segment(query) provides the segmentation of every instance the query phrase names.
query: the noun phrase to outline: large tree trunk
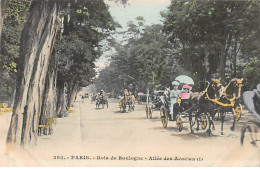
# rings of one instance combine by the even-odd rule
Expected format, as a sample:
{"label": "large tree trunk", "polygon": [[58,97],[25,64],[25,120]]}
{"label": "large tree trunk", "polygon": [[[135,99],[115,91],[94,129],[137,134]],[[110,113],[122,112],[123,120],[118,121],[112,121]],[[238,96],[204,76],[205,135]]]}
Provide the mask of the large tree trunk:
{"label": "large tree trunk", "polygon": [[75,99],[76,96],[78,91],[78,87],[77,83],[72,82],[69,84],[68,91],[68,96],[67,94],[68,98],[67,108],[68,106],[68,108],[73,107]]}
{"label": "large tree trunk", "polygon": [[56,105],[57,101],[56,90],[56,68],[56,59],[54,49],[52,55],[50,62],[47,75],[45,87],[43,98],[43,103],[42,105],[40,117],[39,124],[44,124],[45,120],[45,116],[56,116]]}
{"label": "large tree trunk", "polygon": [[67,111],[66,107],[67,101],[66,103],[65,87],[65,83],[62,81],[58,81],[57,84],[57,116],[60,117],[66,117],[67,115]]}
{"label": "large tree trunk", "polygon": [[25,24],[21,38],[20,57],[17,79],[16,92],[16,96],[10,125],[7,138],[8,148],[6,149],[13,149],[17,145],[21,145],[25,146],[29,143],[33,143],[37,142],[38,132],[38,124],[43,98],[46,77],[51,54],[54,44],[57,31],[60,25],[58,17],[58,8],[55,2],[46,0],[33,0],[31,6],[27,23]]}

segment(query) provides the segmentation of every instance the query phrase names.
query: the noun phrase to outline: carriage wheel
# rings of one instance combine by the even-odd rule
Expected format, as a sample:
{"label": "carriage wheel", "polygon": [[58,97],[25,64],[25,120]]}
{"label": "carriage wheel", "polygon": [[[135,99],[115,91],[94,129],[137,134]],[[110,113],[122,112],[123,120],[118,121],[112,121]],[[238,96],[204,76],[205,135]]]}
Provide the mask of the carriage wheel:
{"label": "carriage wheel", "polygon": [[[244,126],[241,131],[241,145],[246,145],[244,144],[250,143],[252,145],[256,147],[258,146],[257,143],[258,142],[260,141],[259,138],[259,132],[260,126],[260,122],[252,121],[248,122],[244,125]],[[247,135],[246,136],[246,131],[248,131]]]}
{"label": "carriage wheel", "polygon": [[202,115],[200,123],[202,129],[205,130],[207,126],[207,120],[206,115]]}
{"label": "carriage wheel", "polygon": [[242,111],[242,107],[240,103],[239,106],[238,104],[235,108],[236,120],[237,121],[239,121],[241,117]]}
{"label": "carriage wheel", "polygon": [[162,124],[164,128],[167,128],[168,121],[168,117],[166,113],[165,108],[161,108],[160,112],[161,120]]}
{"label": "carriage wheel", "polygon": [[122,102],[120,100],[119,104],[120,112],[122,109]]}
{"label": "carriage wheel", "polygon": [[148,118],[148,107],[147,105],[145,109],[146,113],[146,117]]}
{"label": "carriage wheel", "polygon": [[177,126],[177,127],[180,133],[183,129],[183,124],[180,116],[177,116],[176,122]]}
{"label": "carriage wheel", "polygon": [[126,112],[126,103],[124,101],[122,104],[123,112]]}
{"label": "carriage wheel", "polygon": [[151,120],[152,118],[152,110],[150,106],[149,108],[149,116]]}

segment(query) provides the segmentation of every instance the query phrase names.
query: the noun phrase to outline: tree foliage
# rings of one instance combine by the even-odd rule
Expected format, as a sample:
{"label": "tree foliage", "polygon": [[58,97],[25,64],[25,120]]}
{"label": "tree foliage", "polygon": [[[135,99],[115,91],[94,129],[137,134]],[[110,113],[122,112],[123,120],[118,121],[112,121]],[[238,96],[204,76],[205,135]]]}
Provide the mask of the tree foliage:
{"label": "tree foliage", "polygon": [[[118,94],[122,93],[123,89],[127,88],[134,92],[141,91],[145,91],[149,84],[161,85],[159,83],[169,83],[167,80],[165,81],[167,74],[164,74],[166,62],[167,54],[169,54],[167,41],[165,37],[163,36],[161,31],[162,27],[161,25],[156,25],[146,26],[142,29],[134,26],[134,22],[130,22],[128,31],[131,35],[133,33],[134,36],[130,37],[127,44],[123,45],[115,42],[115,49],[117,50],[117,54],[112,57],[110,65],[102,71],[100,73],[99,77],[95,80],[95,84],[98,90],[103,89]],[[141,17],[137,17],[138,22],[145,20]],[[137,31],[139,36],[135,36]],[[133,28],[139,28],[137,29],[131,29]]]}
{"label": "tree foliage", "polygon": [[[182,1],[176,0],[171,3],[168,12],[164,13],[165,18],[163,31],[167,34],[169,40],[174,44],[176,49],[181,46],[179,56],[175,56],[178,60],[180,65],[184,68],[191,74],[193,78],[201,80],[216,76],[221,76],[223,80],[238,76],[243,77],[243,71],[236,69],[243,65],[243,60],[248,57],[244,50],[241,49],[249,48],[260,49],[253,45],[249,42],[259,41],[259,1],[252,0],[244,1]],[[249,38],[254,35],[254,38]]]}
{"label": "tree foliage", "polygon": [[63,10],[64,26],[61,33],[59,37],[56,45],[58,57],[58,76],[59,80],[67,82],[72,81],[80,85],[81,86],[85,86],[89,84],[91,78],[95,76],[94,67],[95,67],[94,63],[96,59],[100,56],[102,52],[99,43],[109,35],[109,31],[113,30],[115,23],[112,18],[105,3],[101,0],[95,1],[85,1],[82,0],[70,3],[69,2],[71,1],[63,2]]}
{"label": "tree foliage", "polygon": [[14,93],[16,76],[18,62],[20,43],[20,39],[24,23],[26,22],[29,8],[30,4],[30,0],[9,0],[7,4],[6,4],[4,25],[3,27],[1,39],[1,43],[0,72],[0,99],[4,101],[8,101],[13,94]]}
{"label": "tree foliage", "polygon": [[[154,25],[149,27],[143,25],[144,17],[137,17],[135,21],[128,22],[129,29],[127,34],[132,35],[127,41],[126,45],[117,44],[117,54],[112,57],[111,65],[101,72],[97,82],[98,89],[103,88],[106,77],[112,76],[108,84],[113,84],[118,83],[116,87],[127,88],[129,84],[133,84],[144,91],[148,84],[169,86],[176,76],[183,74],[190,76],[195,80],[195,90],[200,81],[209,80],[214,77],[221,77],[224,85],[233,77],[244,77],[246,81],[245,89],[255,87],[256,83],[259,83],[259,49],[260,33],[259,35],[260,2],[256,0],[238,1],[213,1],[209,0],[203,1],[191,1],[173,0],[166,11],[162,11],[161,15],[164,19],[162,27]],[[113,77],[110,72],[119,76]],[[121,70],[115,73],[116,69]]]}

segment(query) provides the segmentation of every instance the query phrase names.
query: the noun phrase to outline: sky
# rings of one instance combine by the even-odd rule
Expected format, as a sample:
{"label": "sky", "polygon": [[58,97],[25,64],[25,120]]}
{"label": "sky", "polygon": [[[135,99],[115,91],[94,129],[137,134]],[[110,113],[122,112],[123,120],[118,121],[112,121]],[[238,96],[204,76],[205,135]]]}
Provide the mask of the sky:
{"label": "sky", "polygon": [[[145,20],[145,25],[157,24],[162,23],[162,19],[160,15],[160,11],[166,10],[169,5],[171,0],[128,0],[128,4],[124,6],[122,4],[107,0],[103,0],[110,6],[109,10],[112,16],[122,27],[122,29],[118,31],[125,30],[126,30],[127,23],[130,21],[134,21],[136,17],[141,16],[143,16]],[[99,70],[105,67],[108,63],[108,58],[107,60],[106,54],[110,53],[111,54],[113,52],[107,52],[107,53],[101,56],[99,60],[96,61],[97,70]]]}

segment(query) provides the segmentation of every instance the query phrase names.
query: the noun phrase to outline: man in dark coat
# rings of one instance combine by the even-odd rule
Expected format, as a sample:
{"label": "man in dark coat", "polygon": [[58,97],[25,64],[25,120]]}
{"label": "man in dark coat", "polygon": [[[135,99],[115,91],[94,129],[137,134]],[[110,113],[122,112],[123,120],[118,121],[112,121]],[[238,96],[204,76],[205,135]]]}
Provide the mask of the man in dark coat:
{"label": "man in dark coat", "polygon": [[260,120],[260,83],[259,85],[258,83],[257,88],[252,91],[247,91],[243,93],[243,99],[245,104],[250,111]]}

